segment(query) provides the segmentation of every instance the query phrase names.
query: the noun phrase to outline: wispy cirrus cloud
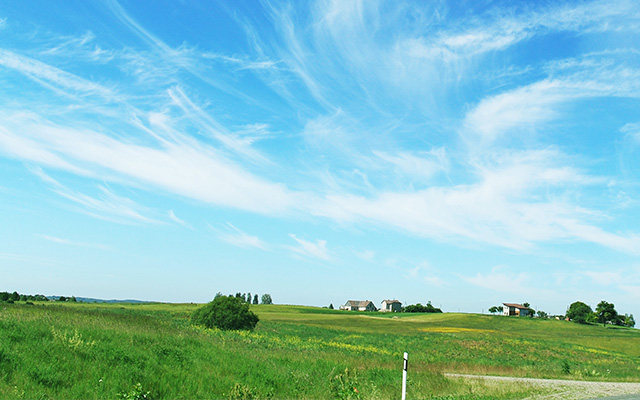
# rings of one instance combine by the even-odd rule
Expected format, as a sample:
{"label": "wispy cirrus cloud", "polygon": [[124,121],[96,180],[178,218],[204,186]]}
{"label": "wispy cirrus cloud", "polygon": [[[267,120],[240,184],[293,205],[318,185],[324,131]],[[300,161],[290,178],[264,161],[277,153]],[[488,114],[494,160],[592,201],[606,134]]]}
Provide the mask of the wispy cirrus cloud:
{"label": "wispy cirrus cloud", "polygon": [[272,246],[269,245],[257,236],[250,235],[227,222],[226,226],[228,231],[223,231],[213,228],[218,234],[220,239],[235,246],[245,248],[256,248],[262,250],[269,251]]}
{"label": "wispy cirrus cloud", "polygon": [[[311,208],[315,214],[342,221],[367,222],[395,227],[401,231],[440,240],[482,243],[524,251],[529,251],[538,244],[556,240],[585,241],[637,255],[640,244],[640,238],[634,233],[610,233],[596,226],[593,213],[575,206],[568,200],[560,201],[565,185],[583,186],[603,183],[602,179],[586,175],[573,168],[562,166],[562,155],[555,150],[515,152],[502,157],[495,167],[484,166],[477,170],[480,179],[478,183],[452,186],[434,186],[421,190],[405,192],[381,192],[369,197],[346,194],[329,195]],[[557,196],[548,191],[554,188],[559,192]]]}
{"label": "wispy cirrus cloud", "polygon": [[71,240],[62,238],[55,236],[43,234],[36,234],[36,236],[46,240],[52,242],[65,245],[80,247],[94,248],[104,250],[111,250],[111,247],[106,245],[95,243],[84,242]]}
{"label": "wispy cirrus cloud", "polygon": [[79,95],[83,96],[96,95],[107,99],[116,100],[115,92],[96,83],[77,76],[37,60],[4,49],[0,49],[0,65],[14,70],[49,87],[64,92],[69,95]]}
{"label": "wispy cirrus cloud", "polygon": [[137,223],[161,223],[161,221],[146,215],[152,214],[152,211],[128,198],[117,195],[113,190],[106,186],[98,186],[98,193],[94,196],[88,195],[71,189],[61,183],[46,173],[39,167],[30,167],[31,172],[45,182],[52,186],[52,191],[71,202],[81,212],[97,218],[113,222],[126,224]]}
{"label": "wispy cirrus cloud", "polygon": [[188,223],[182,219],[176,216],[175,212],[172,210],[168,210],[167,214],[170,220],[184,227],[192,229],[193,227]]}
{"label": "wispy cirrus cloud", "polygon": [[304,240],[299,238],[294,234],[290,234],[289,237],[293,239],[299,246],[286,246],[286,248],[295,253],[303,256],[308,257],[320,259],[324,261],[328,261],[332,259],[329,251],[327,247],[327,241],[319,239],[315,243],[311,241]]}
{"label": "wispy cirrus cloud", "polygon": [[568,75],[553,79],[547,79],[493,96],[484,99],[466,115],[464,123],[465,131],[479,136],[483,142],[491,143],[502,135],[516,129],[520,135],[524,129],[534,129],[541,124],[562,116],[562,111],[558,110],[558,106],[583,99],[588,99],[598,97],[640,98],[640,84],[635,83],[640,79],[640,69],[622,66],[613,69],[589,68],[578,72],[570,71]]}
{"label": "wispy cirrus cloud", "polygon": [[111,137],[91,130],[60,126],[36,116],[13,115],[0,122],[0,143],[8,155],[76,172],[83,171],[90,176],[110,176],[114,179],[123,179],[157,187],[170,192],[205,202],[260,212],[283,213],[292,205],[296,195],[280,184],[273,184],[252,174],[225,158],[215,149],[183,136],[181,143],[163,142],[159,147],[142,145]]}

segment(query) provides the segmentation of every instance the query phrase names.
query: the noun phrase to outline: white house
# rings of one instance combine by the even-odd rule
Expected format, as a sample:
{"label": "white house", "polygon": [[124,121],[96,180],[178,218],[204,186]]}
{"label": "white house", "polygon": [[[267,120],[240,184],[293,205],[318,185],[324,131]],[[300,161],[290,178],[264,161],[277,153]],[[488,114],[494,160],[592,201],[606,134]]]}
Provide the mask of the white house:
{"label": "white house", "polygon": [[368,300],[362,301],[352,300],[348,300],[344,305],[340,306],[340,310],[357,311],[377,311],[377,309],[373,302]]}
{"label": "white house", "polygon": [[401,312],[401,307],[402,303],[400,301],[396,300],[383,300],[381,304],[380,312]]}
{"label": "white house", "polygon": [[503,315],[508,316],[528,316],[531,310],[523,305],[514,303],[503,303]]}

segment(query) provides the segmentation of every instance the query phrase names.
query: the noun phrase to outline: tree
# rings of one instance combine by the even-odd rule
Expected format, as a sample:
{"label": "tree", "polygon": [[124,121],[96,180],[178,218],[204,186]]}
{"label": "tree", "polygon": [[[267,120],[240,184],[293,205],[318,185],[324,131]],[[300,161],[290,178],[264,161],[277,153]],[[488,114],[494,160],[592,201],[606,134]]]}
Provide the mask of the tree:
{"label": "tree", "polygon": [[613,303],[609,303],[603,300],[597,305],[596,312],[598,322],[603,323],[603,326],[605,326],[607,322],[615,322],[618,316],[618,314]]}
{"label": "tree", "polygon": [[568,309],[566,313],[566,317],[575,322],[583,324],[587,322],[589,315],[593,313],[592,308],[585,303],[578,301],[571,304]]}
{"label": "tree", "polygon": [[524,307],[528,308],[530,307],[530,303],[526,302],[524,302],[523,305]]}
{"label": "tree", "polygon": [[210,328],[216,328],[224,330],[249,330],[253,329],[259,320],[258,316],[249,310],[249,304],[238,297],[229,297],[221,296],[195,311],[192,316],[192,323]]}
{"label": "tree", "polygon": [[497,306],[493,306],[489,308],[488,311],[492,314],[498,313],[502,311],[502,307]]}
{"label": "tree", "polygon": [[624,317],[624,324],[625,326],[633,328],[635,326],[635,322],[634,318],[632,314],[625,314]]}
{"label": "tree", "polygon": [[20,299],[20,296],[15,290],[10,296],[10,300],[17,301],[21,300]]}
{"label": "tree", "polygon": [[258,295],[259,294],[255,294],[253,300],[253,304],[259,304]]}
{"label": "tree", "polygon": [[537,312],[537,316],[540,318],[548,318],[548,314],[545,312],[541,310],[538,310]]}
{"label": "tree", "polygon": [[263,294],[261,300],[262,304],[272,304],[272,299],[270,294]]}
{"label": "tree", "polygon": [[246,298],[246,302],[250,304],[251,304],[252,297],[250,292],[248,292]]}
{"label": "tree", "polygon": [[333,310],[334,308],[333,304],[331,302],[328,308]]}
{"label": "tree", "polygon": [[433,307],[429,301],[428,304],[425,306],[420,303],[418,303],[414,305],[409,305],[403,308],[403,312],[414,313],[442,313],[442,310],[438,308]]}
{"label": "tree", "polygon": [[60,296],[57,301],[64,302],[68,301],[66,300],[68,299],[64,296]]}

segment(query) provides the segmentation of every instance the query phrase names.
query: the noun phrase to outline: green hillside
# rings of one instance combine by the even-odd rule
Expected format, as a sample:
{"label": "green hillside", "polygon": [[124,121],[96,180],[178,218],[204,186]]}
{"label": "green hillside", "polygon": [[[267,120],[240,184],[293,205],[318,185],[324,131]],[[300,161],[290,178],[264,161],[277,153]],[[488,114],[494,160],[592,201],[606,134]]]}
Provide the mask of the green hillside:
{"label": "green hillside", "polygon": [[193,327],[188,317],[200,305],[182,304],[4,304],[0,309],[0,398],[55,399],[76,399],[133,398],[136,392],[154,399],[237,398],[399,398],[401,383],[402,353],[408,351],[410,360],[408,398],[472,399],[521,398],[540,392],[539,388],[483,382],[468,382],[443,376],[448,372],[613,381],[640,381],[640,330],[576,324],[564,321],[466,314],[392,314],[346,312],[300,306],[256,305],[250,307],[261,319],[253,332],[222,332]]}

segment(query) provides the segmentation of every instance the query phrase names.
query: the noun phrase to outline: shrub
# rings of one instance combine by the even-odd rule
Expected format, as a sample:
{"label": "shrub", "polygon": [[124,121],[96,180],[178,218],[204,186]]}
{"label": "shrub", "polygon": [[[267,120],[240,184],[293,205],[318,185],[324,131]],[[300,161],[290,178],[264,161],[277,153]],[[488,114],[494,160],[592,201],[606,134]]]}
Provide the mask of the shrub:
{"label": "shrub", "polygon": [[589,317],[593,314],[592,308],[585,303],[578,301],[571,304],[568,309],[566,313],[566,317],[575,322],[583,324],[588,322]]}
{"label": "shrub", "polygon": [[356,370],[352,369],[346,368],[343,373],[339,373],[330,378],[330,389],[334,398],[342,400],[359,399],[360,397],[360,392],[358,389],[358,379]]}
{"label": "shrub", "polygon": [[145,391],[140,383],[136,383],[130,392],[126,393],[119,393],[117,398],[124,400],[149,400],[151,399],[149,391]]}
{"label": "shrub", "polygon": [[228,395],[228,400],[249,400],[254,399],[258,397],[255,392],[255,390],[253,390],[247,386],[242,384],[236,383]]}
{"label": "shrub", "polygon": [[232,297],[219,296],[209,303],[195,311],[192,316],[192,323],[210,328],[218,328],[224,330],[249,330],[253,329],[259,320],[258,316],[249,310],[249,304],[244,301],[240,298]]}

